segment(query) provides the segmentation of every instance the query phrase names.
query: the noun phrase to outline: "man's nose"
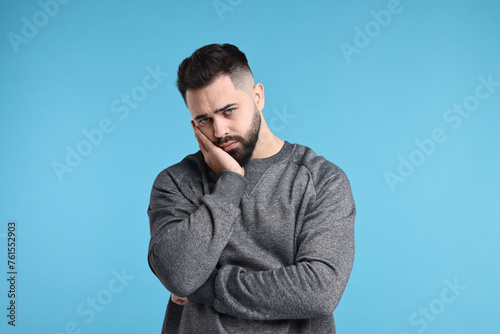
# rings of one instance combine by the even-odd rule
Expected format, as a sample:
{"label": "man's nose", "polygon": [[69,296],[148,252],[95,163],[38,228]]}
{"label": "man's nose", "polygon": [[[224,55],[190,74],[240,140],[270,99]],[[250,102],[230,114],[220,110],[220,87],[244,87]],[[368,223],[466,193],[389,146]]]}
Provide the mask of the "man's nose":
{"label": "man's nose", "polygon": [[225,136],[229,134],[229,128],[226,120],[222,119],[214,119],[213,124],[214,129],[214,133],[215,137],[219,138],[223,138]]}

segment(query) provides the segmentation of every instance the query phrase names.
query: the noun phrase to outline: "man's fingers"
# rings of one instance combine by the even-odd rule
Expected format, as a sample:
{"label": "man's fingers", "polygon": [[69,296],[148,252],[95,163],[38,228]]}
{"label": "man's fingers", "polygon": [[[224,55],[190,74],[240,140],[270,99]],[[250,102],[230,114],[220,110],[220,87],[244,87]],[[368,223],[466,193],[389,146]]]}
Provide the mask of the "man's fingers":
{"label": "man's fingers", "polygon": [[195,135],[196,139],[197,139],[200,146],[200,149],[205,152],[209,152],[215,147],[217,147],[201,130],[192,123],[193,124],[193,128]]}
{"label": "man's fingers", "polygon": [[186,304],[189,303],[189,302],[186,297],[179,297],[172,294],[171,293],[171,298],[173,302],[181,306]]}
{"label": "man's fingers", "polygon": [[201,137],[200,133],[201,131],[195,126],[194,121],[191,121],[191,125],[192,125],[195,137],[198,142],[199,145],[201,150],[203,151],[207,151],[207,148],[205,143]]}

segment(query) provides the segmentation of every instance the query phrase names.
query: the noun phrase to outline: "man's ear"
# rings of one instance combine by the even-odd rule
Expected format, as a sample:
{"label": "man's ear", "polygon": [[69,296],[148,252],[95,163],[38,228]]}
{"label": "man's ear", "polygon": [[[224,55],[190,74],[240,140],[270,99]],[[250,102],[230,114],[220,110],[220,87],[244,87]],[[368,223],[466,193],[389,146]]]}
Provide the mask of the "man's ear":
{"label": "man's ear", "polygon": [[262,111],[264,107],[265,103],[265,101],[264,88],[262,84],[258,83],[254,86],[252,93],[252,96],[257,107],[259,111]]}

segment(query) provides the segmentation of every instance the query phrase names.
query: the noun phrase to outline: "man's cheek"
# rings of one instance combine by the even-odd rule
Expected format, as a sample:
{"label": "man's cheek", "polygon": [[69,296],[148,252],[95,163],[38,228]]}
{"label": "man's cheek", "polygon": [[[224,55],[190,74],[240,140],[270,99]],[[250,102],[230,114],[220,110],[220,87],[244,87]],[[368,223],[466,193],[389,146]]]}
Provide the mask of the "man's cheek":
{"label": "man's cheek", "polygon": [[215,144],[216,143],[216,139],[211,132],[207,127],[199,127],[199,128],[203,134],[204,135],[213,143]]}

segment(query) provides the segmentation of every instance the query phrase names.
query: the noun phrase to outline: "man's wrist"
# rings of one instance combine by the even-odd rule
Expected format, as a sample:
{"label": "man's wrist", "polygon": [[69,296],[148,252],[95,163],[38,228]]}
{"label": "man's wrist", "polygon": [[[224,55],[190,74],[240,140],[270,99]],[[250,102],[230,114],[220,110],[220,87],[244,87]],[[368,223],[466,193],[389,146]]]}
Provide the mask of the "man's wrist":
{"label": "man's wrist", "polygon": [[187,297],[188,301],[194,303],[198,303],[210,306],[214,306],[215,296],[215,280],[219,269],[215,269],[205,283],[192,294]]}
{"label": "man's wrist", "polygon": [[221,170],[217,175],[217,181],[215,185],[214,190],[212,194],[217,194],[217,196],[221,196],[221,199],[229,203],[233,204],[237,207],[239,207],[242,198],[247,186],[247,180],[241,174],[228,170]]}

